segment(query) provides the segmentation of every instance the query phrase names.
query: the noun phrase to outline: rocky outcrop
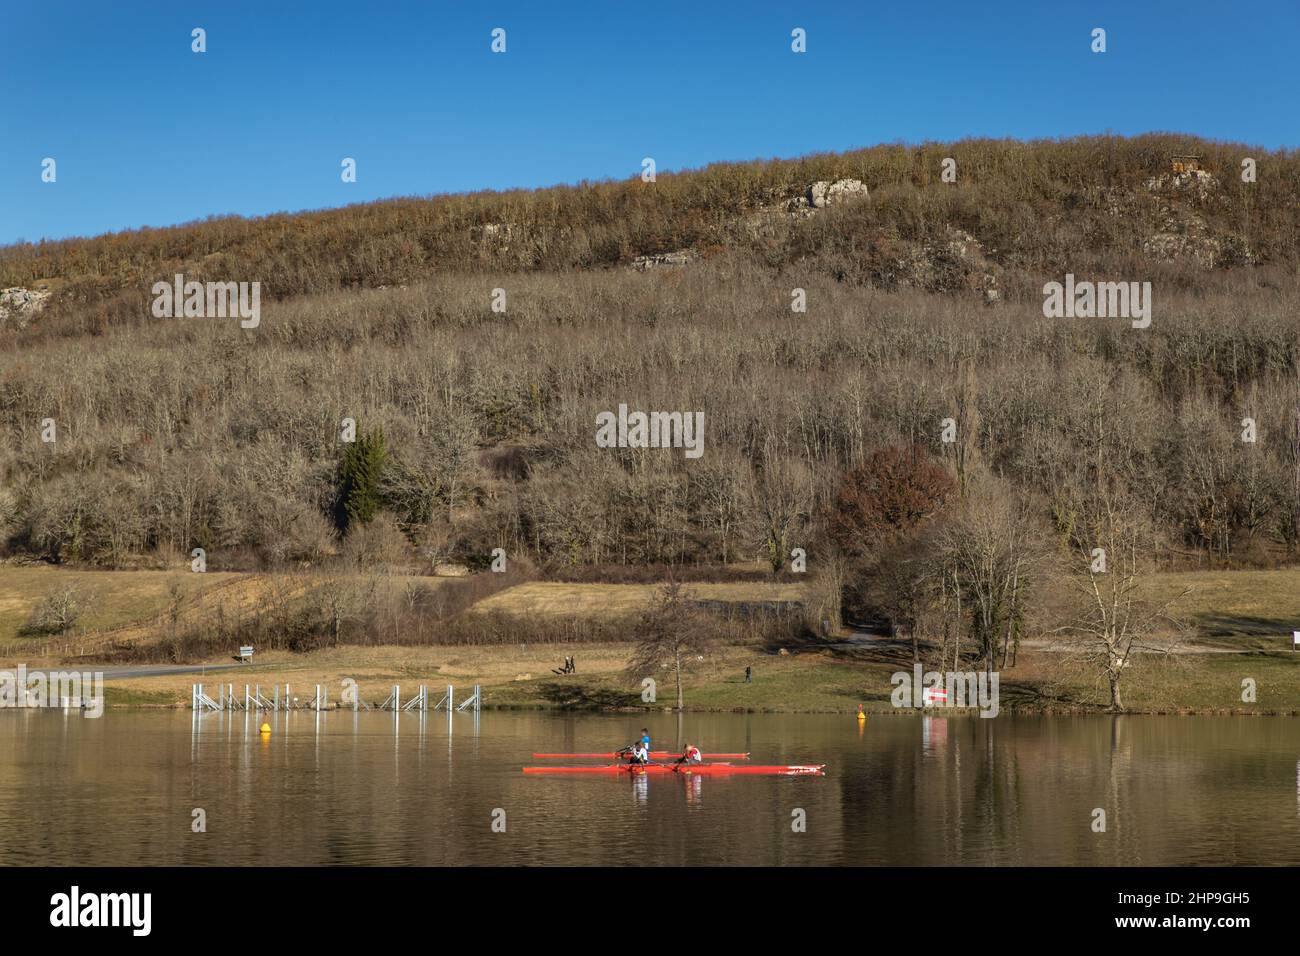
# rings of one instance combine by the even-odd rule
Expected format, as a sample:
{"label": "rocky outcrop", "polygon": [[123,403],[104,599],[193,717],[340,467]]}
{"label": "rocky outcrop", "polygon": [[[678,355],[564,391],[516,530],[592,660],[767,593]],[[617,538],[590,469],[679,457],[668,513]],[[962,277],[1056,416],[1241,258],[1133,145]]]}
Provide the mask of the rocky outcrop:
{"label": "rocky outcrop", "polygon": [[818,181],[809,186],[805,194],[790,200],[786,205],[786,211],[797,216],[805,216],[828,206],[852,200],[869,198],[869,192],[865,184],[855,179],[842,179],[834,181]]}
{"label": "rocky outcrop", "polygon": [[1219,260],[1220,244],[1213,237],[1195,232],[1181,232],[1163,231],[1150,235],[1142,240],[1142,249],[1144,253],[1153,257],[1166,260],[1190,260],[1200,267],[1207,269],[1213,269]]}
{"label": "rocky outcrop", "polygon": [[985,248],[973,235],[953,227],[945,227],[941,236],[909,246],[880,277],[886,286],[912,288],[935,292],[978,291],[986,305],[994,305],[1002,299],[999,267],[987,257]]}
{"label": "rocky outcrop", "polygon": [[1155,192],[1173,192],[1190,193],[1202,199],[1218,189],[1219,184],[1217,178],[1207,171],[1199,169],[1190,169],[1180,172],[1161,175],[1147,180],[1146,189]]}
{"label": "rocky outcrop", "polygon": [[497,257],[504,256],[508,254],[515,239],[515,229],[511,223],[502,223],[490,222],[474,228],[472,235],[479,244],[485,254]]}
{"label": "rocky outcrop", "polygon": [[861,181],[853,179],[844,179],[831,182],[821,181],[813,183],[808,190],[807,197],[809,205],[818,209],[837,203],[855,199],[865,199],[869,197],[867,187]]}
{"label": "rocky outcrop", "polygon": [[40,311],[51,294],[48,290],[30,290],[19,286],[0,290],[0,329],[12,325],[20,330],[26,327],[34,316]]}
{"label": "rocky outcrop", "polygon": [[639,256],[635,257],[631,264],[633,269],[644,272],[654,268],[665,266],[684,266],[695,260],[695,254],[689,250],[679,250],[674,252]]}
{"label": "rocky outcrop", "polygon": [[1255,265],[1261,260],[1240,235],[1214,236],[1205,220],[1195,212],[1171,205],[1166,210],[1159,228],[1142,239],[1141,246],[1143,253],[1157,259],[1169,261],[1185,261],[1207,270],[1222,266]]}
{"label": "rocky outcrop", "polygon": [[778,195],[769,195],[766,201],[754,212],[744,218],[742,226],[750,239],[770,239],[786,233],[792,224],[811,217],[828,206],[855,200],[869,198],[869,192],[865,184],[855,179],[843,179],[834,181],[818,181],[813,183],[799,196],[783,199]]}
{"label": "rocky outcrop", "polygon": [[1219,189],[1219,181],[1210,173],[1197,167],[1160,175],[1147,180],[1146,187],[1151,192],[1160,216],[1159,226],[1141,239],[1141,252],[1155,259],[1187,262],[1206,270],[1222,267],[1259,264],[1260,259],[1241,235],[1216,235],[1195,208]]}

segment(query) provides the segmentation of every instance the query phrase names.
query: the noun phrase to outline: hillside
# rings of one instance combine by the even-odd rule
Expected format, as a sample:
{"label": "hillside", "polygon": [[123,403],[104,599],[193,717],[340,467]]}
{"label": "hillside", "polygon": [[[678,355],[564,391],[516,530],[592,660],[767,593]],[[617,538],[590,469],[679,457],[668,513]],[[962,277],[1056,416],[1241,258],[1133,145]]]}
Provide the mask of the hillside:
{"label": "hillside", "polygon": [[[424,571],[447,559],[484,569],[495,547],[554,576],[594,567],[726,565],[806,548],[814,574],[826,568],[825,516],[843,474],[881,446],[918,445],[954,469],[968,466],[1009,484],[1048,524],[1092,453],[1099,421],[1124,484],[1150,508],[1165,561],[1276,564],[1293,555],[1297,330],[1300,313],[1300,157],[1173,135],[1044,142],[968,141],[712,167],[640,181],[407,200],[253,220],[229,219],[0,250],[0,287],[27,291],[0,315],[0,541],[6,554],[95,567],[173,567],[201,546],[213,570],[314,566],[335,559]],[[1152,283],[1152,324],[1142,330],[1121,319],[1045,319],[1042,285],[1066,277]],[[188,279],[262,283],[259,327],[221,319],[154,319],[150,287],[180,272]],[[705,413],[703,455],[597,446],[596,415],[620,407]],[[351,417],[363,436],[383,429],[387,452],[376,520],[339,537],[341,422]],[[1196,176],[1172,173],[1171,155],[1199,154]],[[963,422],[958,444],[941,440],[945,418]],[[1258,422],[1258,442],[1238,440],[1243,417]],[[1257,160],[1258,182],[1242,182],[1242,157]],[[942,182],[941,161],[956,158],[957,182]],[[41,441],[44,420],[56,421],[57,441]],[[791,311],[796,289],[805,290],[806,312]]]}
{"label": "hillside", "polygon": [[[93,238],[0,248],[0,286],[52,291],[36,333],[95,333],[148,320],[149,285],[177,271],[196,279],[258,279],[271,300],[412,283],[451,273],[565,272],[631,263],[677,252],[706,257],[731,249],[770,268],[792,267],[880,288],[961,289],[980,261],[1012,295],[1036,295],[1044,275],[1139,267],[1180,287],[1200,285],[1200,269],[1266,263],[1284,266],[1297,261],[1300,156],[1174,135],[1151,135],[1135,138],[1097,137],[1031,142],[975,140],[910,147],[902,145],[765,162],[715,164],[703,170],[570,187],[396,200],[324,211],[257,218],[217,217],[179,227],[130,231]],[[812,184],[856,179],[868,189],[871,202],[815,217],[807,202]],[[1205,176],[1192,181],[1170,175],[1170,157],[1197,153]],[[1242,183],[1240,165],[1247,156],[1257,162],[1257,182]],[[944,158],[955,160],[955,183],[942,182]]]}

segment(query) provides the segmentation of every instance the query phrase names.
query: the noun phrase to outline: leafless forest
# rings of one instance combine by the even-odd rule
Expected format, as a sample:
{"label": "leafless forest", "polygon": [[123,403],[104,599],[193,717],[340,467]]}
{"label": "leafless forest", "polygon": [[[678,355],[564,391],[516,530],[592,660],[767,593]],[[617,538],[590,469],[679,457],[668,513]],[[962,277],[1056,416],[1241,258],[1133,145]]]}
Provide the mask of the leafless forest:
{"label": "leafless forest", "polygon": [[[50,290],[39,313],[0,325],[0,545],[9,556],[110,567],[174,565],[202,546],[212,568],[303,567],[341,561],[423,568],[451,560],[481,569],[498,546],[546,576],[615,581],[758,560],[787,575],[791,549],[806,549],[810,574],[845,583],[854,600],[919,620],[923,609],[902,607],[918,578],[888,581],[890,569],[925,566],[929,600],[978,600],[959,572],[964,547],[986,535],[1002,579],[1089,551],[1102,536],[1119,534],[1142,560],[1168,567],[1270,565],[1293,560],[1300,530],[1300,339],[1300,156],[1167,135],[1027,143],[982,141],[865,150],[538,191],[401,200],[318,213],[231,219],[0,250],[0,286]],[[177,272],[189,279],[262,282],[264,317],[256,330],[222,319],[153,319],[149,286]],[[595,414],[618,407],[704,411],[705,455],[690,461],[678,450],[596,448]],[[1153,323],[1143,330],[1121,319],[1044,319],[1042,284],[1065,277],[1153,283]],[[340,421],[384,442],[372,514],[348,527],[338,517],[345,454]],[[870,195],[813,211],[796,208],[812,182],[859,179]],[[1186,182],[1170,172],[1170,156],[1195,153],[1205,174]],[[1004,631],[1018,610],[988,608],[987,628]],[[639,258],[674,252],[682,262],[635,269]],[[940,181],[942,158],[956,159],[957,182]],[[1258,181],[1242,182],[1242,159],[1256,160]],[[57,442],[41,441],[43,420],[57,422]],[[794,289],[806,290],[806,312],[792,311]]]}

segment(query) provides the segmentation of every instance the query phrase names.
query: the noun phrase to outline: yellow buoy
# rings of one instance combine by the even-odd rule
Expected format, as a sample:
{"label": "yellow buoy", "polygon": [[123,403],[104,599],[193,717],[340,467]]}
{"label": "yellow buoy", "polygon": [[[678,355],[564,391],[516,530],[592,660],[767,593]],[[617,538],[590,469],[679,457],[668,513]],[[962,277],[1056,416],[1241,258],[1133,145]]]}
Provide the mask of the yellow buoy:
{"label": "yellow buoy", "polygon": [[863,710],[863,705],[859,705],[859,710],[856,718],[860,721],[866,721],[867,717]]}
{"label": "yellow buoy", "polygon": [[260,732],[263,734],[271,734],[271,726],[267,723],[263,723],[260,728]]}

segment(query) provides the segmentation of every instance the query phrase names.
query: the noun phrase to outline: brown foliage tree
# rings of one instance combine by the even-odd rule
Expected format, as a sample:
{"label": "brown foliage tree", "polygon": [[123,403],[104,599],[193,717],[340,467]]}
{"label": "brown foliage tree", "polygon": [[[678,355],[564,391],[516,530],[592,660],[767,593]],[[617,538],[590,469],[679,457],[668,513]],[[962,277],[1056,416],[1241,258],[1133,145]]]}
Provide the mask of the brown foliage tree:
{"label": "brown foliage tree", "polygon": [[891,446],[873,451],[863,464],[845,474],[828,516],[828,533],[847,554],[860,558],[894,544],[940,511],[956,490],[956,484],[945,468],[919,447],[902,448]]}

